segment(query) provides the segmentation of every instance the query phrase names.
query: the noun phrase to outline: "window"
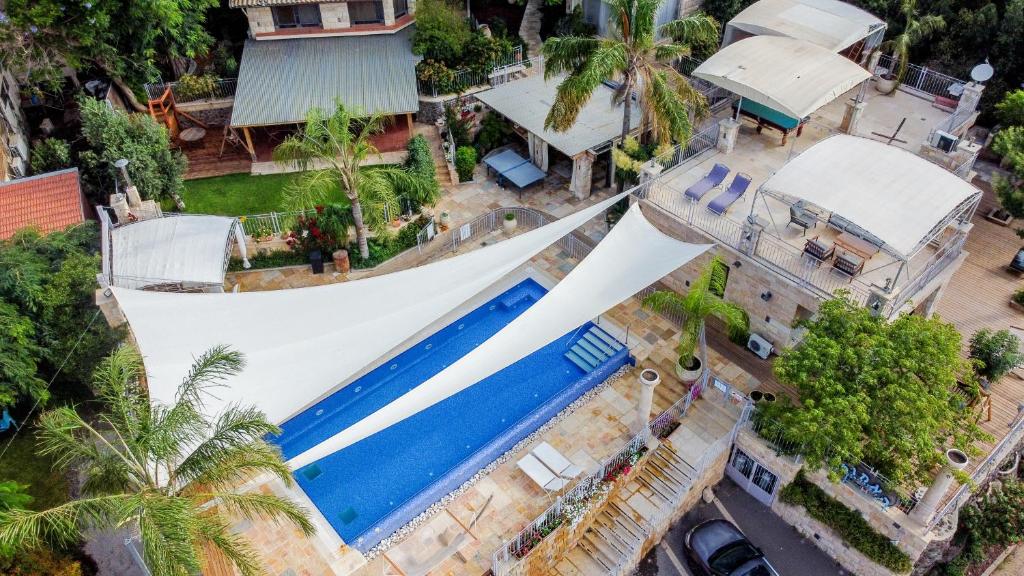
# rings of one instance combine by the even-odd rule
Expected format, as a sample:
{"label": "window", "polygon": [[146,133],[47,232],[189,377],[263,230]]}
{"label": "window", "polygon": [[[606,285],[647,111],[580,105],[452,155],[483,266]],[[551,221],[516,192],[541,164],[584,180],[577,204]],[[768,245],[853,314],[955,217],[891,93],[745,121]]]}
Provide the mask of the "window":
{"label": "window", "polygon": [[408,12],[408,0],[393,0],[394,4],[394,9],[395,17],[398,18],[407,14]]}
{"label": "window", "polygon": [[305,5],[272,7],[272,12],[275,24],[275,28],[281,29],[296,28],[317,27],[321,27],[321,18],[319,6],[315,4],[309,4]]}
{"label": "window", "polygon": [[369,24],[384,23],[383,3],[380,1],[350,1],[347,3],[349,12],[350,20],[351,24]]}

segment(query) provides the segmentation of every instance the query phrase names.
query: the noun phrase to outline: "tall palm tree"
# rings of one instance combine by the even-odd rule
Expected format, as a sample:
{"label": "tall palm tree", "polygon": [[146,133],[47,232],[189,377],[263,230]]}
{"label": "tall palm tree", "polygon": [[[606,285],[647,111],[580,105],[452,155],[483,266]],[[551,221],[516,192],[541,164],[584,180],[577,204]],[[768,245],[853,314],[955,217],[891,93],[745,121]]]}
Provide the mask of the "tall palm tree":
{"label": "tall palm tree", "polygon": [[701,369],[701,364],[695,353],[707,318],[715,317],[721,320],[729,330],[747,329],[749,320],[747,315],[743,309],[719,296],[724,293],[727,278],[724,263],[716,255],[702,271],[686,293],[682,295],[673,291],[657,291],[644,298],[643,306],[656,312],[667,312],[679,315],[683,320],[679,343],[677,349],[679,356],[678,366],[685,371],[695,371]]}
{"label": "tall palm tree", "polygon": [[207,545],[218,550],[246,576],[263,573],[257,552],[245,538],[231,531],[228,514],[290,522],[307,534],[315,532],[305,510],[289,500],[270,494],[233,492],[234,488],[257,475],[270,474],[290,485],[293,479],[277,448],[262,439],[268,434],[280,434],[280,429],[267,421],[263,413],[252,407],[230,406],[211,421],[202,414],[203,399],[220,381],[244,367],[242,355],[218,346],[201,355],[181,383],[174,405],[151,404],[139,380],[145,375],[139,354],[128,345],[113,352],[94,372],[94,390],[105,409],[91,424],[69,406],[46,411],[39,419],[39,454],[52,456],[59,467],[74,466],[84,474],[83,497],[41,512],[13,508],[0,513],[0,547],[39,547],[51,542],[65,543],[77,541],[84,529],[127,528],[141,537],[144,559],[153,576],[187,576],[200,572]]}
{"label": "tall palm tree", "polygon": [[893,94],[904,78],[908,68],[911,48],[918,43],[945,29],[946,23],[941,15],[919,15],[917,9],[916,0],[902,0],[900,4],[900,12],[903,16],[905,21],[903,31],[896,36],[884,42],[879,46],[879,50],[890,53],[898,65],[894,73],[895,81],[892,88],[886,94]]}
{"label": "tall palm tree", "polygon": [[[356,111],[348,109],[337,100],[334,111],[329,115],[317,106],[308,111],[305,123],[300,132],[290,136],[275,148],[272,156],[276,162],[296,162],[303,171],[296,185],[285,189],[285,208],[293,210],[305,210],[324,203],[333,189],[340,189],[349,202],[361,258],[368,259],[367,227],[383,231],[387,223],[387,215],[397,215],[400,211],[398,198],[401,193],[420,198],[429,191],[426,183],[420,178],[398,167],[390,166],[362,167],[367,157],[379,154],[370,137],[384,132],[387,118],[378,112],[364,117]],[[325,165],[327,169],[313,169],[315,164]]]}
{"label": "tall palm tree", "polygon": [[661,143],[687,141],[691,130],[691,112],[698,118],[707,115],[707,102],[671,64],[691,54],[691,44],[718,40],[718,24],[713,18],[701,13],[667,23],[659,30],[666,38],[657,39],[656,16],[662,0],[607,0],[613,15],[610,19],[612,30],[608,38],[569,36],[548,38],[542,47],[545,63],[545,78],[551,78],[563,74],[568,74],[558,88],[555,100],[545,120],[545,128],[564,131],[573,126],[579,113],[602,82],[612,79],[622,81],[614,95],[614,102],[623,104],[622,141],[629,135],[632,101],[627,95],[638,94],[643,126]]}

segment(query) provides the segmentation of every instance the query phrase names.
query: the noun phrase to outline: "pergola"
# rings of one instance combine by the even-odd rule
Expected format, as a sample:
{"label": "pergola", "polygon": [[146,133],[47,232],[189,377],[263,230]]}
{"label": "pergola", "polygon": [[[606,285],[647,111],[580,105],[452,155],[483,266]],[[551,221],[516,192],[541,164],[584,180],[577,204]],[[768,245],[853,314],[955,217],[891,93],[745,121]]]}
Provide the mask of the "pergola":
{"label": "pergola", "polygon": [[[598,154],[610,149],[610,145],[620,137],[623,121],[623,107],[613,103],[613,88],[602,84],[593,94],[580,112],[575,124],[563,133],[544,128],[544,121],[555,99],[558,87],[565,77],[545,80],[543,73],[537,72],[525,78],[506,83],[476,94],[479,100],[527,132],[530,160],[545,173],[549,169],[548,145],[574,160],[570,188],[577,197],[584,198],[590,195],[593,162]],[[636,105],[631,108],[630,130],[639,129],[640,114]]]}
{"label": "pergola", "polygon": [[884,21],[859,8],[837,0],[759,0],[742,11],[726,24],[723,36],[723,47],[751,36],[780,36],[809,41],[836,53],[843,53],[856,60],[859,55],[869,52],[882,41],[886,27]]}
{"label": "pergola", "polygon": [[231,128],[241,130],[247,150],[255,161],[256,150],[250,129],[257,127],[290,126],[303,123],[310,107],[318,107],[330,111],[338,100],[349,108],[368,114],[405,115],[410,134],[412,130],[412,115],[419,107],[415,67],[420,58],[412,53],[408,30],[390,34],[366,35],[246,41],[240,65],[236,92],[230,123]]}
{"label": "pergola", "polygon": [[[814,145],[786,164],[760,186],[756,194],[773,198],[797,209],[802,218],[813,218],[829,227],[856,237],[893,257],[900,266],[887,289],[902,287],[913,280],[907,263],[929,245],[937,246],[936,254],[946,253],[948,247],[963,240],[963,234],[946,234],[948,227],[968,224],[981,199],[981,192],[974,186],[948,171],[904,149],[866,138],[839,134],[832,136]],[[750,215],[752,221],[765,220],[758,212],[758,207],[766,204],[755,196]],[[770,221],[769,226],[785,226],[786,222]]]}

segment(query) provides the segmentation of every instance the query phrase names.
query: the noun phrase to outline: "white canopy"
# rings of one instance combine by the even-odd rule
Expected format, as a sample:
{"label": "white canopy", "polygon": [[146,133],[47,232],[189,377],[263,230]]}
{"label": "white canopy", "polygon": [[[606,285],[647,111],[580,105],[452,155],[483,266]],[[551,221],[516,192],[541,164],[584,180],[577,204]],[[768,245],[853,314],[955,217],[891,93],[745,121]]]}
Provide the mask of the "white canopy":
{"label": "white canopy", "polygon": [[836,0],[759,0],[742,11],[727,23],[722,44],[727,45],[744,37],[744,33],[759,36],[783,36],[808,41],[823,47],[832,52],[840,52],[884,27],[885,22],[858,7]]}
{"label": "white canopy", "polygon": [[706,60],[694,71],[693,75],[793,118],[802,119],[838,97],[871,76],[867,71],[848,59],[808,41],[776,36],[754,36],[726,46]]}
{"label": "white canopy", "polygon": [[280,423],[332,391],[354,375],[562,237],[622,199],[624,193],[535,230],[477,250],[420,267],[360,280],[307,288],[233,294],[194,294],[151,292],[118,288],[112,289],[130,325],[145,362],[151,400],[169,404],[194,358],[215,345],[226,345],[245,354],[247,366],[205,403],[209,416],[231,403],[253,404],[267,414],[270,421]]}
{"label": "white canopy", "polygon": [[113,282],[116,286],[135,288],[164,283],[187,283],[200,285],[222,285],[227,262],[229,245],[233,237],[235,218],[200,215],[180,215],[182,216],[154,218],[120,226],[111,230],[112,255],[111,260]]}
{"label": "white canopy", "polygon": [[645,219],[638,204],[634,204],[626,214],[588,256],[545,296],[489,339],[441,372],[381,409],[318,445],[290,460],[289,464],[296,469],[327,456],[422,411],[520,360],[628,298],[691,260],[712,246],[685,243],[665,235]]}
{"label": "white canopy", "polygon": [[950,172],[906,150],[869,139],[846,135],[835,135],[816,144],[786,164],[760,187],[763,192],[800,198],[839,215],[876,236],[901,256],[912,256],[929,240],[933,232],[948,224],[961,209],[978,202],[981,193],[977,188]]}

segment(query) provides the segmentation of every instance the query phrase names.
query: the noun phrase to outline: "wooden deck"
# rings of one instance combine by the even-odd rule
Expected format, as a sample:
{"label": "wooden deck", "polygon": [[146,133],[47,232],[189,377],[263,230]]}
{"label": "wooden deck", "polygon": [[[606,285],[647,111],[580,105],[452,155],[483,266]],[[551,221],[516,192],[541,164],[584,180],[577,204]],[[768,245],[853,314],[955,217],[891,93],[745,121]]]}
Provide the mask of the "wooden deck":
{"label": "wooden deck", "polygon": [[[954,324],[963,336],[965,349],[972,334],[981,328],[1008,329],[1020,336],[1024,334],[1024,315],[1008,305],[1012,293],[1023,286],[1021,277],[1007,271],[1007,266],[1022,244],[1013,229],[1021,224],[1014,221],[1014,226],[1004,227],[986,220],[983,215],[997,203],[989,184],[976,178],[974,184],[984,191],[983,199],[973,220],[974,227],[967,239],[966,246],[969,256],[953,277],[940,299],[936,311],[942,319]],[[1018,370],[991,385],[991,420],[987,420],[987,412],[981,422],[981,427],[998,441],[1005,436],[1018,413],[1018,405],[1024,402],[1024,378]],[[982,446],[986,451],[992,446]]]}

